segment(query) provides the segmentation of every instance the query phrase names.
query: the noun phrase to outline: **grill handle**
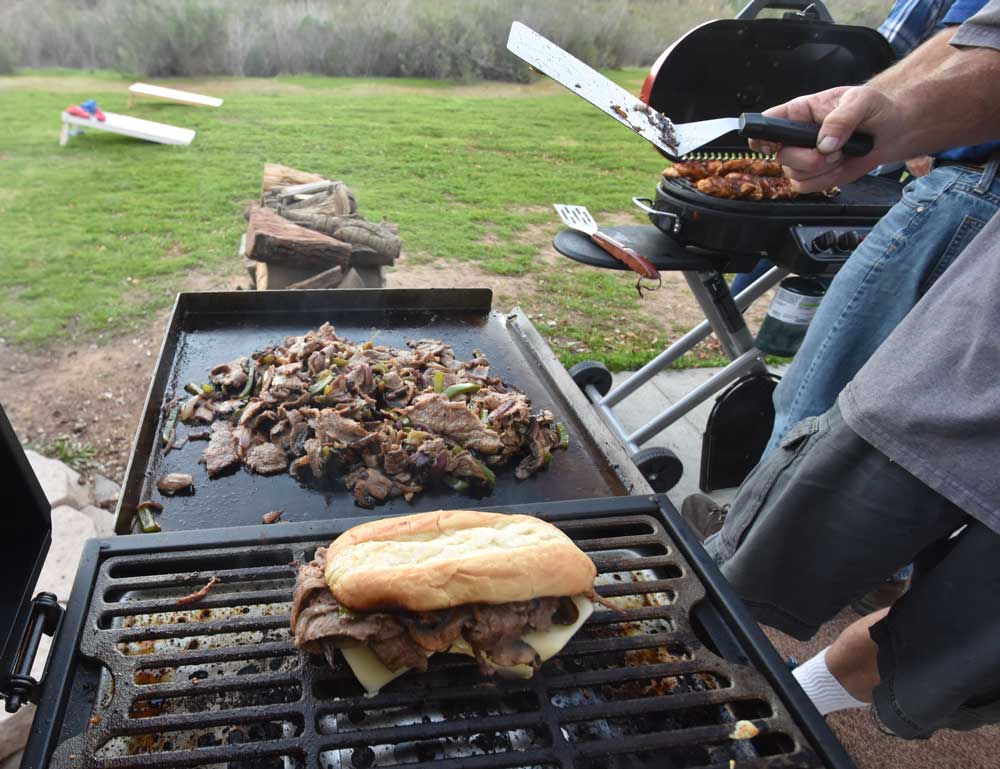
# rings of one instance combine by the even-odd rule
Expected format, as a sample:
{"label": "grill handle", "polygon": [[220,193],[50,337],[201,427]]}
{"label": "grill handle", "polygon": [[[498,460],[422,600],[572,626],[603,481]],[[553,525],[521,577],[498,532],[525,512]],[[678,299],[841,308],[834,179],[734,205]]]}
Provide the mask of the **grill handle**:
{"label": "grill handle", "polygon": [[[816,147],[820,126],[816,124],[765,116],[759,113],[743,113],[739,119],[739,133],[741,137],[773,141],[792,146],[809,148]],[[870,135],[855,132],[841,148],[844,154],[850,156],[864,156],[873,149],[874,141]]]}
{"label": "grill handle", "polygon": [[55,594],[42,592],[35,597],[31,605],[31,612],[24,637],[22,638],[17,657],[8,680],[2,682],[2,693],[6,699],[5,708],[8,713],[17,712],[23,704],[37,701],[40,684],[30,674],[43,635],[54,636],[57,631],[63,612]]}
{"label": "grill handle", "polygon": [[646,213],[651,217],[661,217],[671,219],[673,223],[670,231],[678,235],[681,231],[681,218],[676,214],[672,212],[658,210],[654,207],[654,200],[644,197],[633,197],[632,201],[635,206]]}
{"label": "grill handle", "polygon": [[761,11],[771,8],[785,10],[796,11],[795,16],[802,18],[813,18],[819,21],[833,23],[833,18],[829,11],[821,0],[753,0],[734,17],[739,20],[752,20],[757,18]]}

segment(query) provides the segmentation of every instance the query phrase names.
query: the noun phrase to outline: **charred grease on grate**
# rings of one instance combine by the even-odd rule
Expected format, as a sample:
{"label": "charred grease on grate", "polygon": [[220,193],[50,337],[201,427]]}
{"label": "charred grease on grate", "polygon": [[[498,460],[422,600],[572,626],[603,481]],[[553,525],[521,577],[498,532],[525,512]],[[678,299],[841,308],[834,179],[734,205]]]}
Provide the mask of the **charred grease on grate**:
{"label": "charred grease on grate", "polygon": [[[624,610],[622,614],[599,609],[568,646],[530,681],[483,681],[473,661],[451,655],[434,656],[428,673],[402,676],[374,697],[366,697],[352,674],[297,652],[288,634],[288,612],[295,571],[289,563],[309,560],[320,541],[124,555],[108,559],[100,566],[81,650],[83,661],[96,660],[107,669],[86,729],[57,748],[51,767],[124,769],[175,766],[348,768],[420,765],[456,767],[688,767],[756,760],[758,766],[819,766],[774,693],[754,670],[722,660],[705,648],[691,620],[691,608],[704,598],[704,589],[654,518],[643,515],[605,515],[558,523],[599,565],[599,592]],[[178,608],[175,601],[213,576],[221,580],[199,604]],[[742,743],[728,739],[734,720],[752,719],[762,736]]]}

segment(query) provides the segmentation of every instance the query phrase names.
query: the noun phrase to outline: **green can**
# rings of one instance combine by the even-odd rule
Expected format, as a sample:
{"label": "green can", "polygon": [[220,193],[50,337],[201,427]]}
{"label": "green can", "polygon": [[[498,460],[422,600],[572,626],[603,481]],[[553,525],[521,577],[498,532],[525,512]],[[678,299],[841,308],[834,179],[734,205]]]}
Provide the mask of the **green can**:
{"label": "green can", "polygon": [[785,357],[791,357],[797,352],[825,293],[825,286],[818,280],[810,277],[794,276],[782,280],[768,310],[767,315],[757,335],[755,343],[756,347],[767,354]]}

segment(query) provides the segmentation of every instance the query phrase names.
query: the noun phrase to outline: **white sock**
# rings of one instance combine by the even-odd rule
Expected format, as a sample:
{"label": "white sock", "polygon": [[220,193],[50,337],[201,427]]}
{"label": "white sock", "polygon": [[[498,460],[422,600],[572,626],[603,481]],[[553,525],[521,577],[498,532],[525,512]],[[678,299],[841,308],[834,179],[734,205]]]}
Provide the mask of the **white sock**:
{"label": "white sock", "polygon": [[793,675],[820,713],[824,716],[832,712],[845,709],[866,707],[870,704],[856,699],[845,689],[830,671],[826,662],[826,655],[830,647],[828,646],[808,661],[793,670]]}

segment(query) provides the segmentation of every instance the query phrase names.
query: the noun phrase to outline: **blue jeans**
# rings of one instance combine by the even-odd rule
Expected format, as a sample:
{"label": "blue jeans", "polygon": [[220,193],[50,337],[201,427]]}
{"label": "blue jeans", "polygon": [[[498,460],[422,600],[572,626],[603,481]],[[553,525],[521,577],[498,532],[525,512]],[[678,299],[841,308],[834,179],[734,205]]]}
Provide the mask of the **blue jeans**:
{"label": "blue jeans", "polygon": [[826,412],[835,402],[840,392],[927,290],[1000,207],[1000,182],[984,176],[984,172],[960,166],[940,167],[904,188],[902,200],[889,211],[837,273],[820,305],[800,348],[774,392],[775,424],[764,456],[779,446],[782,436],[800,420]]}
{"label": "blue jeans", "polygon": [[730,287],[731,293],[735,296],[751,285],[755,281],[762,276],[775,265],[771,261],[762,258],[758,261],[750,272],[735,274]]}

